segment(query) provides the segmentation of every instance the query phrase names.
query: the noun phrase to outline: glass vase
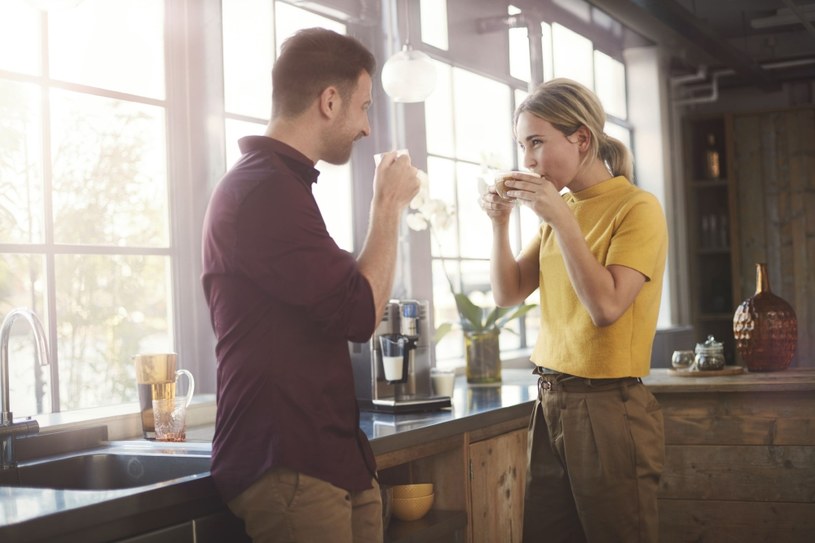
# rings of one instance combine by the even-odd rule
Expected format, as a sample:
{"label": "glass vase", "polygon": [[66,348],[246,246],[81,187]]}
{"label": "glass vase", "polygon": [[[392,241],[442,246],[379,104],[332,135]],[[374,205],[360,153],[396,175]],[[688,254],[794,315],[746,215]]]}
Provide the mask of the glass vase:
{"label": "glass vase", "polygon": [[501,365],[499,341],[500,330],[490,330],[482,332],[464,332],[465,354],[467,373],[467,382],[477,384],[492,384],[501,382]]}
{"label": "glass vase", "polygon": [[794,356],[797,345],[797,317],[791,305],[770,291],[769,279],[765,263],[756,263],[756,293],[741,303],[734,314],[733,323],[734,336],[737,350],[744,360],[748,370],[758,372],[784,370],[789,366]]}

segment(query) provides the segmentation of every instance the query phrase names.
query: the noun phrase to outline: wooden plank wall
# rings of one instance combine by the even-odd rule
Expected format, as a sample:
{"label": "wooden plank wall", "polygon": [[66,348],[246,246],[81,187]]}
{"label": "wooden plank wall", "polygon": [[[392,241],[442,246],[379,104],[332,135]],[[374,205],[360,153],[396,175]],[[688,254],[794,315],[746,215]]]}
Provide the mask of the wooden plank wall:
{"label": "wooden plank wall", "polygon": [[798,348],[792,367],[815,367],[815,279],[815,108],[792,110],[734,115],[732,119],[733,178],[738,231],[738,274],[741,282],[739,303],[755,293],[755,263],[766,262],[772,291],[792,305],[798,318]]}
{"label": "wooden plank wall", "polygon": [[809,391],[794,392],[719,392],[713,393],[657,394],[665,419],[666,441],[666,463],[660,485],[660,539],[662,543],[699,542],[722,543],[782,542],[787,543],[811,541],[815,528],[815,396]]}

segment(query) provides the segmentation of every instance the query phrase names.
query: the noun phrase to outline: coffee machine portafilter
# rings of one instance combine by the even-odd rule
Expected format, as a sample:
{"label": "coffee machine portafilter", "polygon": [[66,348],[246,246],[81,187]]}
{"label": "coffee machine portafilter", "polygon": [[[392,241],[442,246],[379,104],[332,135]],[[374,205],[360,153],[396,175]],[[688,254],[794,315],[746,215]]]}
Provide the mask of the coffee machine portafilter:
{"label": "coffee machine portafilter", "polygon": [[[429,305],[428,301],[406,300],[391,300],[386,306],[383,317],[371,339],[364,343],[349,343],[353,366],[357,396],[361,409],[396,413],[434,410],[451,406],[450,397],[437,397],[432,395],[430,372],[432,365],[432,338],[429,319]],[[382,338],[386,338],[396,350],[385,354],[393,355],[398,352],[402,357],[401,379],[387,380],[384,362],[394,362],[394,356],[383,357]]]}

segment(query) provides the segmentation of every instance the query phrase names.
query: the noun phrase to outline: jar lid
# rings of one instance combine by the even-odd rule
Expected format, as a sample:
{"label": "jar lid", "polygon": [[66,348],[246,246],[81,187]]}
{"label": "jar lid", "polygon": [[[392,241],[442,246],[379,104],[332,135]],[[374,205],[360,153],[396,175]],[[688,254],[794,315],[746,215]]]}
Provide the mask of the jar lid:
{"label": "jar lid", "polygon": [[696,353],[712,354],[721,353],[723,352],[723,344],[716,341],[713,335],[709,335],[704,343],[697,343],[695,348]]}

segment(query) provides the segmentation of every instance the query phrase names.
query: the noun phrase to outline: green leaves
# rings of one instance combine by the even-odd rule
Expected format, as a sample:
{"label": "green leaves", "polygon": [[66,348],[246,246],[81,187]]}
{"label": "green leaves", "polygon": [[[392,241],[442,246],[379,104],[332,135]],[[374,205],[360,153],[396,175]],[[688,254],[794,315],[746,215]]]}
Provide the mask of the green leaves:
{"label": "green leaves", "polygon": [[437,327],[434,334],[433,343],[436,344],[452,329],[452,323],[446,322]]}
{"label": "green leaves", "polygon": [[489,330],[501,330],[510,321],[521,317],[537,306],[534,304],[524,304],[513,307],[495,307],[484,317],[486,310],[473,303],[465,294],[455,292],[454,296],[462,328],[466,332],[481,332]]}

